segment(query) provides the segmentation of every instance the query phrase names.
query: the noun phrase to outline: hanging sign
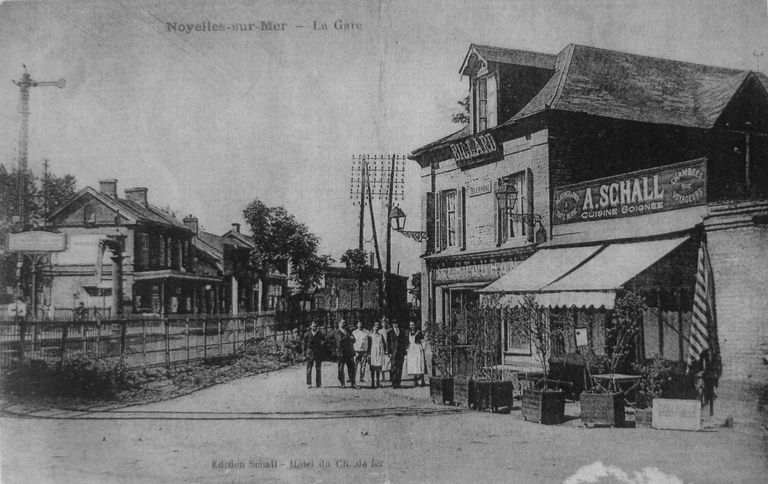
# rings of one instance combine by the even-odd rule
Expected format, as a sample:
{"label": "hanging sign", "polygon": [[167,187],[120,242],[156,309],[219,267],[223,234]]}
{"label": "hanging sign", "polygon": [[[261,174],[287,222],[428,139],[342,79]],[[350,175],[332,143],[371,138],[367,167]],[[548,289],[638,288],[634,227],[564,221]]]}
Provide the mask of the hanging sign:
{"label": "hanging sign", "polygon": [[483,134],[466,138],[456,143],[451,144],[450,148],[457,165],[461,169],[465,169],[487,161],[497,160],[501,158],[502,150],[502,145],[498,143],[491,133]]}
{"label": "hanging sign", "polygon": [[8,235],[8,249],[12,252],[58,252],[66,250],[66,234],[61,234],[42,231],[28,231]]}
{"label": "hanging sign", "polygon": [[686,162],[560,187],[554,190],[553,224],[561,224],[645,215],[706,204],[706,158]]}

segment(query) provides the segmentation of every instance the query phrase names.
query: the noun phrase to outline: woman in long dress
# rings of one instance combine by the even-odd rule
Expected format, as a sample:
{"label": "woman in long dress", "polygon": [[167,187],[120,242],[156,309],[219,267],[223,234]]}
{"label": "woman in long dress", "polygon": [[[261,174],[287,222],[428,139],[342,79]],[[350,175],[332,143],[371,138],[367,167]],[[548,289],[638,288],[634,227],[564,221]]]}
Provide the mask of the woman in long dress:
{"label": "woman in long dress", "polygon": [[412,321],[410,323],[410,331],[408,337],[408,345],[406,361],[407,370],[408,374],[413,376],[414,380],[414,387],[423,386],[425,385],[426,362],[424,350],[422,343],[424,337],[422,332],[416,329],[416,324]]}
{"label": "woman in long dress", "polygon": [[385,362],[387,352],[385,335],[380,331],[381,329],[380,323],[376,321],[372,332],[370,335],[370,343],[369,347],[370,351],[370,362],[371,384],[371,388],[380,387],[381,373],[382,367]]}

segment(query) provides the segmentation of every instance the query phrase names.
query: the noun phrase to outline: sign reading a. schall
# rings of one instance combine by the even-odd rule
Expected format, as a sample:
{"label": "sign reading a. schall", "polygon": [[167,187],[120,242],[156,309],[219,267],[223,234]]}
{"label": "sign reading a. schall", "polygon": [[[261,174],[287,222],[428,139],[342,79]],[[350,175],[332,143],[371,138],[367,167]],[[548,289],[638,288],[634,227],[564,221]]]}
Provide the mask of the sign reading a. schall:
{"label": "sign reading a. schall", "polygon": [[560,187],[555,190],[553,220],[554,224],[561,224],[617,218],[642,215],[706,204],[706,159],[698,159],[691,161]]}

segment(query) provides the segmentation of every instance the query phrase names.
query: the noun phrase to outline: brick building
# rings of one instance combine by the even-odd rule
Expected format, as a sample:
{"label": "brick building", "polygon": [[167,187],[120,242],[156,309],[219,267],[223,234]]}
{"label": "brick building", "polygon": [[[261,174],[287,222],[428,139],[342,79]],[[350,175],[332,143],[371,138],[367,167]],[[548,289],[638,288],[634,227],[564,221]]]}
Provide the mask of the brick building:
{"label": "brick building", "polygon": [[[380,306],[381,284],[381,271],[369,267],[362,275],[360,279],[349,269],[345,267],[329,267],[326,271],[322,282],[312,295],[312,309],[345,310],[365,309],[378,310]],[[408,306],[407,301],[407,285],[408,277],[389,273],[387,277],[387,306],[397,314],[406,315]]]}
{"label": "brick building", "polygon": [[[768,380],[768,367],[762,362],[768,348],[765,296],[768,210],[768,79],[763,74],[636,55],[571,44],[555,55],[471,44],[459,72],[469,80],[471,123],[460,131],[415,150],[410,156],[422,169],[423,227],[428,235],[422,259],[422,321],[449,322],[452,312],[482,299],[515,308],[522,294],[534,293],[552,317],[570,318],[581,332],[563,342],[565,352],[579,344],[603,353],[606,344],[604,331],[617,294],[630,289],[644,296],[650,309],[644,318],[642,338],[637,342],[637,359],[656,355],[684,361],[688,354],[699,250],[706,250],[711,262],[717,327],[708,328],[716,335],[724,366],[722,379],[738,391],[751,391]],[[534,357],[530,345],[513,344],[504,321],[499,321],[503,341],[500,355],[507,365],[529,365]]]}

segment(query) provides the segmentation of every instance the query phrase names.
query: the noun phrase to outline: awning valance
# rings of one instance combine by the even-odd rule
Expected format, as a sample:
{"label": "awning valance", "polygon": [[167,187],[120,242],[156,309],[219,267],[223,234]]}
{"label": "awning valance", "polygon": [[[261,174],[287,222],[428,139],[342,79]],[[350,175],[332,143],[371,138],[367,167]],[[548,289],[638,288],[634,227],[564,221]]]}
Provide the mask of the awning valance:
{"label": "awning valance", "polygon": [[517,293],[538,291],[575,268],[597,252],[601,248],[600,244],[593,246],[547,249],[538,251],[509,272],[478,292],[485,293]]}

